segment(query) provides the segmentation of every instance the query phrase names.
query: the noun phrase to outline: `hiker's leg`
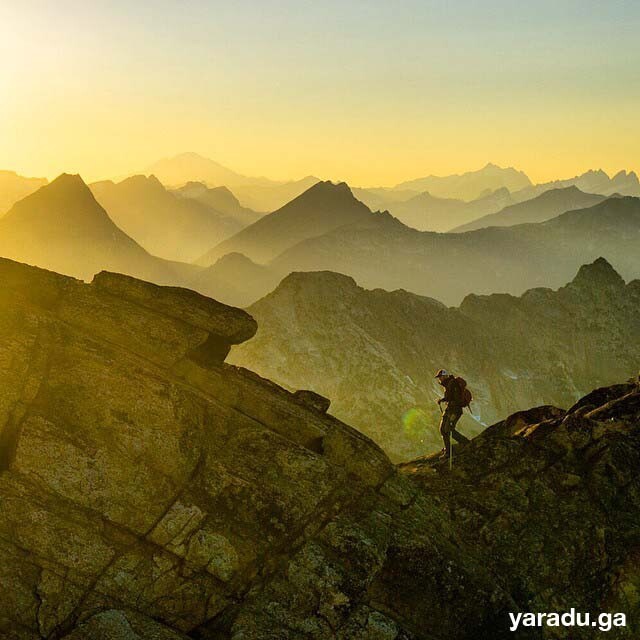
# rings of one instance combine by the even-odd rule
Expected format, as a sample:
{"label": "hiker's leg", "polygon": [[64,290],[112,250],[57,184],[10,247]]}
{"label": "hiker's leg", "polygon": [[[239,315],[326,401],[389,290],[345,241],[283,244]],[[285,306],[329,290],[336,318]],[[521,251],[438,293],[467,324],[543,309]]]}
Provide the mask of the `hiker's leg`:
{"label": "hiker's leg", "polygon": [[443,439],[444,447],[444,449],[447,456],[449,452],[451,447],[451,437],[449,432],[444,432],[442,435]]}
{"label": "hiker's leg", "polygon": [[457,411],[452,414],[450,419],[450,423],[451,434],[457,443],[468,443],[469,439],[462,434],[456,430],[457,423],[462,415],[462,411]]}

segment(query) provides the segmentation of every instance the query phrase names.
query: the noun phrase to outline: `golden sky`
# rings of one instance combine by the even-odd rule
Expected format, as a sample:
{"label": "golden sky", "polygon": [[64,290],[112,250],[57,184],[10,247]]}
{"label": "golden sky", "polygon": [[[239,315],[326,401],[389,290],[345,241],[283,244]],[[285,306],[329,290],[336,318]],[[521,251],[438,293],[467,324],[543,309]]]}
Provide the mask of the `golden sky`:
{"label": "golden sky", "polygon": [[140,3],[99,0],[4,0],[0,5],[0,168],[50,178],[64,171],[81,173],[88,181],[137,172],[160,158],[194,150],[242,173],[282,179],[308,175],[345,180],[354,185],[387,185],[429,174],[446,174],[479,168],[489,162],[523,169],[535,182],[571,176],[591,168],[640,170],[640,3],[632,1],[544,0],[526,3],[495,0],[364,2],[251,1],[221,2],[200,0]]}

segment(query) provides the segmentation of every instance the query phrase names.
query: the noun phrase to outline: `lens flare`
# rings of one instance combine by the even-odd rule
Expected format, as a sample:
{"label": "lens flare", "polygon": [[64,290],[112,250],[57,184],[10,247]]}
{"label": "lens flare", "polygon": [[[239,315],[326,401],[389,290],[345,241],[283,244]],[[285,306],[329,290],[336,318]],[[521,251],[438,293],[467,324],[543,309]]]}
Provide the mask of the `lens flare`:
{"label": "lens flare", "polygon": [[424,435],[429,427],[430,421],[428,416],[423,409],[417,407],[413,407],[405,412],[402,417],[403,429],[405,436],[410,439],[420,442],[424,442]]}

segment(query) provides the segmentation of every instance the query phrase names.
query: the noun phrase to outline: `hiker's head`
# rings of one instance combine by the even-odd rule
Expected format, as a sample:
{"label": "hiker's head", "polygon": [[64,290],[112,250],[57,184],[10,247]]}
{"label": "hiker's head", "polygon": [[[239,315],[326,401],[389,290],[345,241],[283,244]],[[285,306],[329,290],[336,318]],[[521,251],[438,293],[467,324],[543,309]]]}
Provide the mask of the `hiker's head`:
{"label": "hiker's head", "polygon": [[451,377],[451,375],[448,371],[444,369],[441,369],[436,373],[435,377],[438,381],[441,385],[442,384]]}

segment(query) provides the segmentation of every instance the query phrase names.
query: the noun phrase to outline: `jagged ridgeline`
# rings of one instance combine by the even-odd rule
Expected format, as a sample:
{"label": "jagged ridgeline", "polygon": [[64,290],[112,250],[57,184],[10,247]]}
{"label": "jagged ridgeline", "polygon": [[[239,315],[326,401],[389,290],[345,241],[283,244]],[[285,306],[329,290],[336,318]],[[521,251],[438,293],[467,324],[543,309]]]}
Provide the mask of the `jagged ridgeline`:
{"label": "jagged ridgeline", "polygon": [[[0,272],[0,637],[15,640],[262,640],[302,638],[348,640],[490,640],[515,637],[508,630],[510,611],[623,611],[634,625],[638,619],[640,524],[640,390],[636,381],[593,391],[567,411],[549,406],[522,412],[492,427],[457,454],[452,474],[446,464],[424,457],[396,468],[373,441],[327,414],[328,401],[308,391],[290,393],[251,372],[224,363],[229,348],[253,337],[257,325],[250,315],[183,289],[160,287],[121,275],[101,273],[90,284],[2,259]],[[637,629],[630,627],[607,637],[637,638]]]}
{"label": "jagged ridgeline", "polygon": [[260,325],[256,338],[233,350],[231,360],[291,388],[309,387],[332,399],[332,412],[376,440],[394,460],[404,460],[442,447],[438,426],[440,415],[435,401],[443,392],[432,376],[442,366],[464,375],[473,392],[472,414],[466,411],[461,425],[464,432],[475,434],[486,426],[523,407],[547,404],[568,407],[592,388],[613,383],[636,373],[640,365],[640,280],[627,284],[604,258],[583,266],[571,283],[557,290],[535,288],[518,297],[505,294],[485,296],[470,295],[456,308],[404,291],[364,290],[352,278],[331,272],[295,273],[285,278],[275,291],[248,309]]}

